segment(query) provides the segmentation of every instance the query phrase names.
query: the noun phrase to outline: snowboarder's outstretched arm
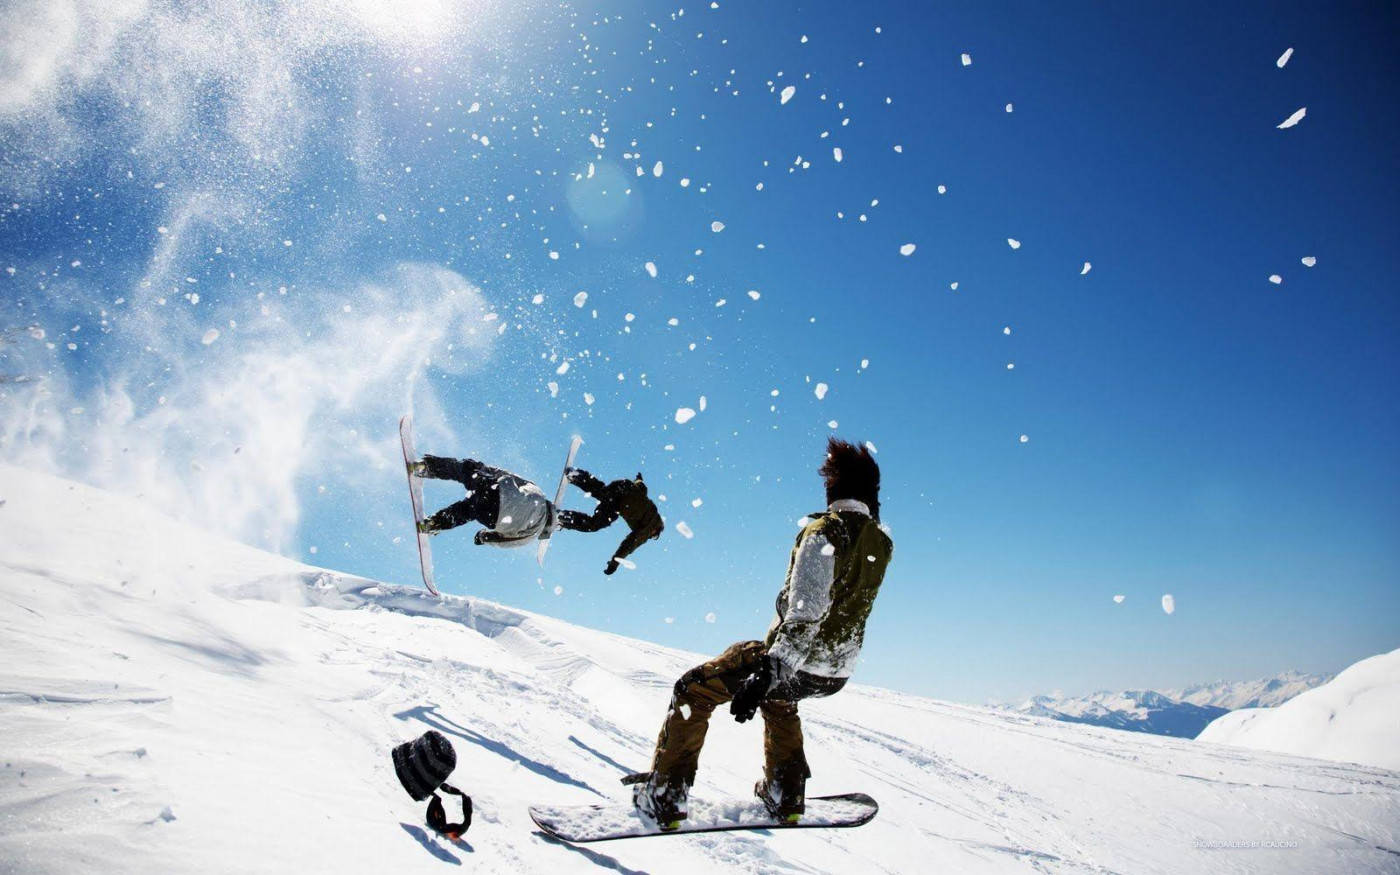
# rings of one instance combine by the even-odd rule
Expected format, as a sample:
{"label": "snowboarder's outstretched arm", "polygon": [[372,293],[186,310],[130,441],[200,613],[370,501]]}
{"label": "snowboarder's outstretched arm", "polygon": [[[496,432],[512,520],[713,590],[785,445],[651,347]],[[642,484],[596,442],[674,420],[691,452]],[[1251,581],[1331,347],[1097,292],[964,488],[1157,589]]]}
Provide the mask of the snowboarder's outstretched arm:
{"label": "snowboarder's outstretched arm", "polygon": [[603,482],[584,469],[576,467],[571,467],[564,472],[566,479],[592,497],[601,501],[606,497],[607,487]]}

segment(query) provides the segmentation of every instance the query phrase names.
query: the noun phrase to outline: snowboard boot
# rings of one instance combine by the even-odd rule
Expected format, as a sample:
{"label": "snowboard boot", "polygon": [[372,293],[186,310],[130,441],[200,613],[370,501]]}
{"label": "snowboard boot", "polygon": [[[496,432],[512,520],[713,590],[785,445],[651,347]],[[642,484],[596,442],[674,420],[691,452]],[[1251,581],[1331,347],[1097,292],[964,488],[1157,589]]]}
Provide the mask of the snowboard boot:
{"label": "snowboard boot", "polygon": [[805,782],[800,782],[795,786],[784,786],[778,782],[772,781],[765,777],[755,784],[754,792],[774,819],[789,823],[797,823],[805,810]]}
{"label": "snowboard boot", "polygon": [[409,476],[422,478],[426,472],[426,464],[422,459],[406,463]]}
{"label": "snowboard boot", "polygon": [[438,534],[440,530],[434,525],[431,519],[426,519],[417,523],[417,531],[422,534],[433,535]]}
{"label": "snowboard boot", "polygon": [[682,780],[658,778],[655,772],[643,772],[621,778],[623,785],[632,785],[634,807],[643,817],[654,822],[663,831],[672,831],[679,828],[681,821],[687,817],[688,785]]}

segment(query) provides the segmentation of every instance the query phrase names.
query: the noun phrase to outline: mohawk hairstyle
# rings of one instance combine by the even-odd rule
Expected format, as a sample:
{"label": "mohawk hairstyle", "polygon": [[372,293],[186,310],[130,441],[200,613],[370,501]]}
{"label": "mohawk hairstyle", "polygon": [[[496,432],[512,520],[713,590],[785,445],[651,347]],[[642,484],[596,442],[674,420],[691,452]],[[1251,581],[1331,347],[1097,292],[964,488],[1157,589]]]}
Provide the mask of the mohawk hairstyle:
{"label": "mohawk hairstyle", "polygon": [[880,474],[879,466],[866,446],[859,446],[832,436],[828,440],[826,459],[818,470],[824,481],[827,503],[842,499],[855,499],[866,503],[875,519],[879,519],[879,496]]}

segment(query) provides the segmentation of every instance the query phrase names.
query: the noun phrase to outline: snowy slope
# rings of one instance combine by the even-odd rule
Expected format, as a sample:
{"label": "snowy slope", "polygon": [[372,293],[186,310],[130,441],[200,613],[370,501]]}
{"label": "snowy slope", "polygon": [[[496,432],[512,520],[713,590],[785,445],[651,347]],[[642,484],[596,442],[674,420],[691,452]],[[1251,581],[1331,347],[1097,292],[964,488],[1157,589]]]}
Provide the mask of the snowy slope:
{"label": "snowy slope", "polygon": [[1366,763],[1400,771],[1400,649],[1360,661],[1340,673],[1329,683],[1300,695],[1277,708],[1252,708],[1233,712],[1216,720],[1199,736],[1199,740],[1263,750],[1279,751],[1346,762]]}
{"label": "snowy slope", "polygon": [[[1094,728],[856,686],[831,699],[803,705],[815,794],[862,790],[883,803],[875,822],[856,830],[676,837],[571,847],[546,841],[529,823],[527,804],[625,798],[617,776],[645,762],[674,677],[698,657],[473,599],[445,598],[301,565],[185,527],[136,502],[19,469],[0,467],[0,754],[0,870],[20,872],[282,871],[427,872],[458,863],[477,872],[1005,872],[1394,871],[1400,850],[1400,773]],[[426,835],[420,810],[394,781],[388,750],[429,727],[441,729],[458,748],[456,783],[476,797],[476,821],[461,845]],[[744,794],[760,766],[759,728],[716,718],[702,766],[699,794]],[[1196,842],[1291,842],[1246,852],[1200,849]],[[490,554],[471,573],[489,573]]]}

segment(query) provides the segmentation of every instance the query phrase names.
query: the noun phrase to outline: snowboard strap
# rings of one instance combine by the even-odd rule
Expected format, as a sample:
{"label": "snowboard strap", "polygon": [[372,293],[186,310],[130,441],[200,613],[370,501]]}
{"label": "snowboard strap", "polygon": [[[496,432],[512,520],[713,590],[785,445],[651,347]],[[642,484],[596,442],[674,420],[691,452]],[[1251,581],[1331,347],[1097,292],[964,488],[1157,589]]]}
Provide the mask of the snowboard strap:
{"label": "snowboard strap", "polygon": [[427,824],[436,832],[454,841],[467,831],[471,823],[473,810],[471,798],[453,786],[443,783],[439,788],[442,792],[456,795],[462,799],[463,811],[463,820],[458,823],[447,823],[442,799],[435,792],[427,810]]}

